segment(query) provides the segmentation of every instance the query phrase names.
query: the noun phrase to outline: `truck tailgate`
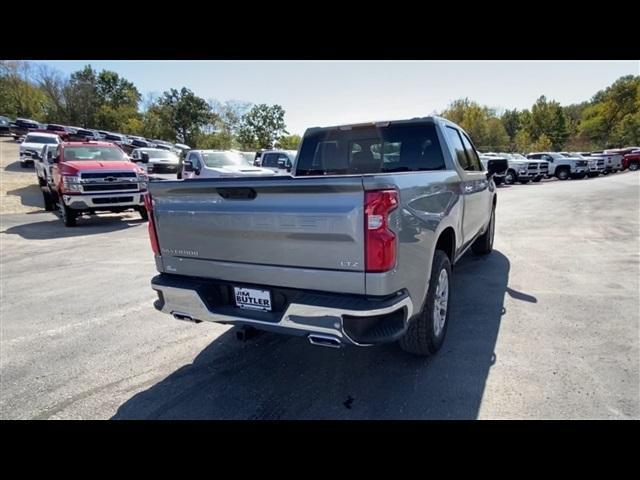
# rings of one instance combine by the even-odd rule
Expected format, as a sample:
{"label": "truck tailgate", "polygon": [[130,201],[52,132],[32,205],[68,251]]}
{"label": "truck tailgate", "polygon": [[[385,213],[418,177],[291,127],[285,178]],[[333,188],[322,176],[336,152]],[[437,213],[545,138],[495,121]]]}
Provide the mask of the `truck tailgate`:
{"label": "truck tailgate", "polygon": [[231,281],[350,293],[365,293],[363,212],[364,192],[361,177],[291,178],[243,178],[153,182],[149,187],[154,203],[154,217],[162,259],[161,263],[165,272]]}

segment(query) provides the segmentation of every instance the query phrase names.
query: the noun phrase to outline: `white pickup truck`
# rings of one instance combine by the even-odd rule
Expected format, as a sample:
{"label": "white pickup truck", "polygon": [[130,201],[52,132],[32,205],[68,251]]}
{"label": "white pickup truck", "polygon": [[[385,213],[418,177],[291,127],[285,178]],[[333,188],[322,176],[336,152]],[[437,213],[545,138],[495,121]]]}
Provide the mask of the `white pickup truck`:
{"label": "white pickup truck", "polygon": [[566,180],[570,178],[577,179],[583,178],[587,175],[588,169],[588,161],[585,159],[567,157],[557,152],[531,152],[526,157],[527,159],[548,161],[548,175],[552,177],[554,176],[561,180]]}

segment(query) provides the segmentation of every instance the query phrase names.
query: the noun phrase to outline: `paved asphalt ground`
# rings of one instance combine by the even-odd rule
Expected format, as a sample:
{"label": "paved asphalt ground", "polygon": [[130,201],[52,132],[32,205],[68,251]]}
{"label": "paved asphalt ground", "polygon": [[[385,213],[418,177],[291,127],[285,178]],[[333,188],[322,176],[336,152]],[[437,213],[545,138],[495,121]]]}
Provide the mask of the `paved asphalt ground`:
{"label": "paved asphalt ground", "polygon": [[517,419],[640,418],[639,295],[640,259],[640,173],[629,172],[593,179],[502,187],[499,192],[495,251],[485,259],[468,254],[454,269],[452,320],[443,350],[432,360],[407,356],[395,344],[377,348],[337,350],[311,346],[304,340],[266,333],[244,343],[235,339],[235,328],[220,325],[183,323],[155,311],[149,281],[155,272],[145,224],[135,214],[93,217],[80,221],[78,228],[65,229],[53,213],[8,214],[0,216],[1,266],[0,419],[120,419],[145,418],[266,419]]}

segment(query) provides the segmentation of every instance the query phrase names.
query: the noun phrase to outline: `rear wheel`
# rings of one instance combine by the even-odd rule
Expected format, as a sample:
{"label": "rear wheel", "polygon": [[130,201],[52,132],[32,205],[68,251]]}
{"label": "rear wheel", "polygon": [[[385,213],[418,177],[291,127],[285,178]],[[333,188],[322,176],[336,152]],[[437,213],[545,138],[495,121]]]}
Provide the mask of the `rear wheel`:
{"label": "rear wheel", "polygon": [[557,171],[556,175],[559,180],[566,180],[569,178],[570,174],[569,170],[565,168],[564,168]]}
{"label": "rear wheel", "polygon": [[511,184],[515,183],[517,177],[516,176],[515,171],[511,170],[508,170],[506,174],[504,179],[504,183],[508,185],[513,185]]}
{"label": "rear wheel", "polygon": [[406,352],[423,356],[434,355],[441,347],[445,337],[448,325],[448,312],[451,272],[451,265],[448,257],[442,250],[435,250],[428,290],[422,310],[416,317],[412,319],[406,332],[399,340],[400,347]]}
{"label": "rear wheel", "polygon": [[72,209],[68,208],[61,200],[59,203],[59,210],[61,215],[61,219],[62,219],[65,226],[70,227],[76,226],[77,212]]}
{"label": "rear wheel", "polygon": [[640,168],[640,164],[636,162],[632,163],[628,167],[630,171],[635,171],[639,169]]}

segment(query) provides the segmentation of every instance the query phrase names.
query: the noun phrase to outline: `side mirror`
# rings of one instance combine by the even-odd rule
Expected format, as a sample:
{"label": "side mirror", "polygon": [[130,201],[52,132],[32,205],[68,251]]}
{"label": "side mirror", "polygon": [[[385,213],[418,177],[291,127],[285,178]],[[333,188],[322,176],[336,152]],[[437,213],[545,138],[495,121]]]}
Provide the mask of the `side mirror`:
{"label": "side mirror", "polygon": [[183,165],[184,165],[184,171],[187,172],[193,172],[194,170],[193,165],[191,161],[185,161]]}
{"label": "side mirror", "polygon": [[142,152],[141,155],[141,162],[144,163],[149,163],[149,157],[148,153],[144,152]]}
{"label": "side mirror", "polygon": [[504,159],[497,159],[493,160],[489,160],[487,169],[488,177],[505,172],[508,168],[508,161]]}
{"label": "side mirror", "polygon": [[284,169],[286,168],[286,164],[285,160],[278,160],[278,168],[280,169]]}

